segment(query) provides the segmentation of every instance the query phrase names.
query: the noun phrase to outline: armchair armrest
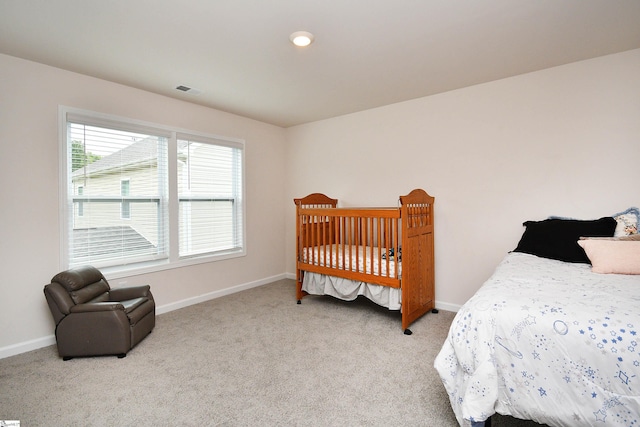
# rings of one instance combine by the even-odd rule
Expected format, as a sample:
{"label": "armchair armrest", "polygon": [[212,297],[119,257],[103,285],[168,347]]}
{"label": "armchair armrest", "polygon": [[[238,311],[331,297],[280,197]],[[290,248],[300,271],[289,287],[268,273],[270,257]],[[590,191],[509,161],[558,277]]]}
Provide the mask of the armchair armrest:
{"label": "armchair armrest", "polygon": [[112,289],[109,292],[109,299],[112,301],[120,301],[133,299],[143,297],[153,300],[153,297],[150,291],[150,285],[143,285],[141,286],[128,287]]}
{"label": "armchair armrest", "polygon": [[124,307],[121,303],[117,302],[97,302],[95,303],[90,303],[78,304],[70,308],[70,313],[81,313],[94,312],[113,311],[120,310],[124,311]]}

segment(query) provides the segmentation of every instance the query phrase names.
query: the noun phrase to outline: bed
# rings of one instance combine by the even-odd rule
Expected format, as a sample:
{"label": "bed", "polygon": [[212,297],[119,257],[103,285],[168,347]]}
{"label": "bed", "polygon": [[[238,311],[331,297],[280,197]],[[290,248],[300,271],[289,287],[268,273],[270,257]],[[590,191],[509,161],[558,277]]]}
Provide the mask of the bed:
{"label": "bed", "polygon": [[435,311],[434,286],[434,262],[433,207],[434,199],[421,189],[417,189],[399,198],[399,206],[380,208],[337,208],[338,200],[319,193],[313,193],[303,198],[293,199],[296,206],[296,297],[299,304],[305,295],[329,295],[345,300],[352,300],[361,295],[391,310],[401,310],[403,332],[410,335],[409,325],[429,311]]}
{"label": "bed", "polygon": [[[457,313],[445,342],[434,363],[449,397],[452,408],[461,427],[490,425],[491,414],[498,413],[554,426],[637,426],[640,422],[640,268],[640,241],[636,225],[616,235],[620,222],[615,217],[589,221],[555,218],[524,223],[526,229],[516,249],[505,256],[493,274]],[[597,222],[608,229],[588,229]]]}

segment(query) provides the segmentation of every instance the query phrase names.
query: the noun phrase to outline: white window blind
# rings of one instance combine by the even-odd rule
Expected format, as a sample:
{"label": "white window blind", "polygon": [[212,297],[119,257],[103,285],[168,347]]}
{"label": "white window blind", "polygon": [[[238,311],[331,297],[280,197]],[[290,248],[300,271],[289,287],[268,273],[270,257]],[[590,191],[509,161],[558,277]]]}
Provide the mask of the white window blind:
{"label": "white window blind", "polygon": [[152,133],[145,129],[135,130],[115,124],[94,125],[90,118],[68,116],[67,121],[67,185],[68,205],[73,206],[67,219],[71,225],[67,227],[68,259],[69,267],[90,264],[98,267],[103,266],[122,265],[168,257],[167,158],[168,137],[160,132]]}
{"label": "white window blind", "polygon": [[172,129],[168,127],[61,107],[61,141],[63,145],[61,161],[62,245],[62,269],[89,264],[99,268],[107,268],[110,274],[129,274],[133,269],[151,271],[245,255],[244,192],[244,141]]}
{"label": "white window blind", "polygon": [[239,250],[243,245],[242,227],[242,150],[231,143],[179,135],[177,142],[178,151],[177,162],[179,211],[179,257],[187,257]]}

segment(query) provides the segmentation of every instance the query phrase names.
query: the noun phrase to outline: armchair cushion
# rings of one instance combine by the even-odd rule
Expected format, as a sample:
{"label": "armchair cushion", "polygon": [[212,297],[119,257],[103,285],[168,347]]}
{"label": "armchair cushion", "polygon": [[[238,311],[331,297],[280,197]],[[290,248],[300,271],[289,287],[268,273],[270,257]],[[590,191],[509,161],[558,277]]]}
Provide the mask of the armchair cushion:
{"label": "armchair cushion", "polygon": [[138,308],[148,300],[145,298],[136,298],[129,300],[121,301],[121,305],[122,305],[124,310],[127,314],[131,313]]}
{"label": "armchair cushion", "polygon": [[119,301],[137,298],[140,297],[151,297],[150,288],[149,284],[148,285],[140,286],[121,288],[111,289],[109,292],[109,301]]}
{"label": "armchair cushion", "polygon": [[155,310],[155,306],[153,301],[151,301],[146,298],[138,298],[138,299],[122,301],[122,305],[131,325],[134,326],[139,322],[144,319],[147,314]]}
{"label": "armchair cushion", "polygon": [[59,283],[64,286],[67,291],[71,292],[83,288],[92,283],[99,282],[105,278],[99,270],[89,266],[82,267],[66,271],[56,274],[51,281]]}
{"label": "armchair cushion", "polygon": [[121,311],[125,309],[122,304],[118,302],[92,302],[88,303],[80,304],[75,305],[70,308],[70,313],[80,313],[99,312],[119,310]]}
{"label": "armchair cushion", "polygon": [[110,288],[106,280],[100,271],[90,266],[87,266],[59,273],[52,278],[52,283],[59,283],[68,291],[74,303],[78,304],[87,302],[100,297],[104,300],[108,299],[108,293]]}

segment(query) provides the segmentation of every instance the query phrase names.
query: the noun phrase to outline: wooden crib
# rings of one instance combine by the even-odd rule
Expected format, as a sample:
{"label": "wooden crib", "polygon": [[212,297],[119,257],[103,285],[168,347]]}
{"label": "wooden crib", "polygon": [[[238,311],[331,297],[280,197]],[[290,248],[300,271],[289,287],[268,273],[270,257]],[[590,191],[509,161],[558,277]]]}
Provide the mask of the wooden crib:
{"label": "wooden crib", "polygon": [[338,201],[318,192],[299,199],[294,199],[296,206],[296,240],[297,296],[298,304],[307,293],[302,289],[305,272],[317,273],[375,285],[401,289],[402,327],[406,334],[410,334],[409,325],[431,309],[435,313],[434,266],[434,214],[433,207],[434,199],[423,190],[417,189],[405,196],[400,196],[400,206],[392,208],[337,208]]}

